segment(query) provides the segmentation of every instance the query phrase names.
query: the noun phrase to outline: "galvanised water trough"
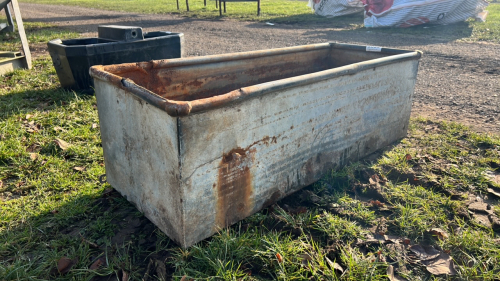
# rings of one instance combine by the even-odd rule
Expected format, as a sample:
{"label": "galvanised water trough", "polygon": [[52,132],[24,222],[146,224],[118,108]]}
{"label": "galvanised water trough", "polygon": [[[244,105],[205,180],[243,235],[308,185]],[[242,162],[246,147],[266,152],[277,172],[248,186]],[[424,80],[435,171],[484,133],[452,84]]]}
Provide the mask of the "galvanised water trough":
{"label": "galvanised water trough", "polygon": [[187,247],[242,219],[317,180],[324,174],[351,161],[357,160],[405,136],[407,131],[420,52],[332,43],[319,44],[277,49],[209,56],[92,67],[90,72],[94,79],[106,169],[107,181],[130,201],[166,234],[182,246]]}

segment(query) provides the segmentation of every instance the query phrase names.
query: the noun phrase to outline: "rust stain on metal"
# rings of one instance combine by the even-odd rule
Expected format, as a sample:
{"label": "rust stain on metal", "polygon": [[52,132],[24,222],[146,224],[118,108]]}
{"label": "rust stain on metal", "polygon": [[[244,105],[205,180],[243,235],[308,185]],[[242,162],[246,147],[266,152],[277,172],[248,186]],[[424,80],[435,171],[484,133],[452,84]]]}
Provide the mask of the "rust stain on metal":
{"label": "rust stain on metal", "polygon": [[223,155],[219,168],[218,177],[218,182],[217,186],[218,192],[216,216],[216,227],[220,228],[229,226],[234,223],[250,215],[254,207],[253,196],[253,192],[252,175],[250,169],[254,159],[255,148],[249,149],[236,148]]}

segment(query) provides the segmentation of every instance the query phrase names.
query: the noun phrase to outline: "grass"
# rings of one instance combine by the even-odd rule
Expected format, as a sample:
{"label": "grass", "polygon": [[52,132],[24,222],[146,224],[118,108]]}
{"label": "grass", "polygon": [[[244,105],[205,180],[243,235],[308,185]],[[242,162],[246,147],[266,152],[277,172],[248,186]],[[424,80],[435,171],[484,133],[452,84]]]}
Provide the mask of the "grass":
{"label": "grass", "polygon": [[[79,33],[67,31],[63,31],[55,25],[46,23],[34,22],[27,22],[23,22],[23,23],[29,44],[45,44],[49,41],[56,38],[64,39],[77,38],[80,36]],[[16,27],[16,32],[10,33],[0,33],[0,43],[1,41],[0,50],[3,51],[21,51],[21,42],[19,36],[17,32],[17,25]]]}
{"label": "grass", "polygon": [[[248,2],[227,3],[227,12],[222,16],[239,20],[260,21],[279,23],[289,23],[301,25],[313,25],[322,24],[334,28],[341,28],[348,32],[367,31],[363,26],[363,13],[354,14],[340,17],[328,18],[317,16],[303,1],[287,0],[262,0],[261,5],[261,16],[256,16],[256,3]],[[475,42],[482,41],[487,42],[500,43],[500,3],[490,3],[488,8],[489,14],[486,22],[477,22],[473,20],[444,26],[435,25],[417,26],[409,28],[392,28],[370,29],[370,32],[386,34],[399,34],[413,36],[424,36],[449,41],[456,40],[466,42]],[[220,19],[219,12],[215,7],[214,1],[207,1],[206,8],[201,1],[190,1],[190,12],[186,11],[185,1],[180,1],[180,7],[179,11],[175,1],[123,0],[112,1],[100,0],[23,0],[22,2],[59,5],[71,5],[108,10],[153,14],[163,14],[170,13],[190,17],[205,19]]]}
{"label": "grass", "polygon": [[[488,192],[492,188],[500,188],[492,178],[499,166],[500,136],[475,132],[459,124],[419,119],[412,119],[408,137],[399,143],[379,153],[373,162],[354,163],[332,172],[313,185],[187,249],[181,249],[108,185],[99,183],[99,176],[105,173],[95,97],[61,89],[49,56],[43,56],[34,61],[33,70],[18,70],[0,78],[0,280],[98,280],[115,276],[120,280],[264,280],[387,280],[387,271],[392,265],[396,274],[409,280],[497,280],[500,269],[499,225],[484,225],[477,217],[482,214],[468,209],[470,198],[481,198],[490,204],[493,214],[500,215],[499,200]],[[453,276],[431,274],[423,263],[415,260],[409,246],[428,245],[452,257],[457,274]],[[34,42],[43,42],[54,37],[68,38],[77,36],[48,25],[33,23]],[[3,48],[10,48],[19,41],[12,37],[3,37]],[[441,234],[432,229],[441,229],[446,235]]]}

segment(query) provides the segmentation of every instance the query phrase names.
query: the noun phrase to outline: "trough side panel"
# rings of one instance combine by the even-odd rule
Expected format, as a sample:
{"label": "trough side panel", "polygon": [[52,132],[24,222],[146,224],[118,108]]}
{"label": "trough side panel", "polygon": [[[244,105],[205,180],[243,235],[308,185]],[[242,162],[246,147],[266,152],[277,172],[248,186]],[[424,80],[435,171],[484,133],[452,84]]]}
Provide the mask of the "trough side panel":
{"label": "trough side panel", "polygon": [[325,173],[348,162],[357,160],[405,136],[407,131],[417,70],[419,61],[404,61],[356,73],[282,91],[271,93],[233,105],[180,118],[181,136],[182,182],[185,189],[186,245],[193,244],[273,203],[287,195],[317,180]]}
{"label": "trough side panel", "polygon": [[177,118],[171,117],[165,112],[149,104],[129,93],[108,83],[95,79],[96,95],[105,163],[107,180],[111,185],[131,202],[165,233],[179,243],[183,244],[182,192],[179,187],[179,172],[177,126]]}

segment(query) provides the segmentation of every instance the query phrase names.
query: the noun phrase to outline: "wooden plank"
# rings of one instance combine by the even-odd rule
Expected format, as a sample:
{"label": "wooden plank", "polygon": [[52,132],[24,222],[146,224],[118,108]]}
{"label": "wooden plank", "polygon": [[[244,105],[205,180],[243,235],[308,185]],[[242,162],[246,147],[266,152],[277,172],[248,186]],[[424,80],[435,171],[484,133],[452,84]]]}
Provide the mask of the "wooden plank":
{"label": "wooden plank", "polygon": [[21,39],[23,52],[25,57],[26,65],[27,68],[30,69],[32,68],[31,55],[28,42],[24,28],[22,19],[18,2],[17,0],[11,0],[12,6],[13,6],[13,10],[17,25],[19,34]]}

